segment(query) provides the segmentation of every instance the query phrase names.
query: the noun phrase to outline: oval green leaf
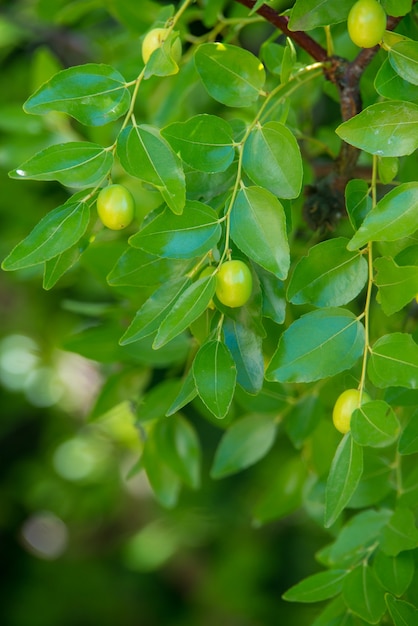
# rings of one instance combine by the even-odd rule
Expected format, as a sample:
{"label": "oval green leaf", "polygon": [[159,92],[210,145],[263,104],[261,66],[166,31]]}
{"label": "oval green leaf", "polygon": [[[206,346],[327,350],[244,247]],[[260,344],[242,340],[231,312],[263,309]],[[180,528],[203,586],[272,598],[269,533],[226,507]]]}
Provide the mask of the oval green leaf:
{"label": "oval green leaf", "polygon": [[161,134],[170,144],[183,161],[196,170],[212,173],[225,171],[233,161],[235,154],[233,135],[231,126],[223,119],[213,115],[203,114],[191,118],[185,122],[176,122],[162,129]]}
{"label": "oval green leaf", "polygon": [[3,261],[2,268],[7,271],[26,268],[51,259],[70,248],[80,240],[87,228],[90,217],[90,208],[88,204],[82,201],[74,202],[69,201],[63,205],[55,209],[42,218],[27,237],[17,245]]}
{"label": "oval green leaf", "polygon": [[193,374],[198,394],[205,405],[218,419],[224,418],[228,412],[234,394],[236,383],[236,369],[234,361],[227,347],[220,341],[212,340],[203,345],[197,353],[193,363]]}
{"label": "oval green leaf", "polygon": [[128,173],[152,185],[158,189],[167,204],[175,214],[181,214],[185,203],[185,178],[180,158],[176,154],[168,143],[161,135],[158,129],[148,125],[126,127],[119,135],[118,139],[117,154],[123,166]]}
{"label": "oval green leaf", "polygon": [[346,142],[369,153],[382,156],[402,156],[412,154],[418,146],[418,105],[413,103],[394,100],[371,105],[355,116],[337,127],[336,132]]}
{"label": "oval green leaf", "polygon": [[263,126],[259,124],[252,130],[243,148],[243,166],[246,173],[254,183],[267,189],[280,198],[296,198],[300,193],[303,175],[301,152],[297,142],[292,132],[283,124],[279,122],[269,122]]}
{"label": "oval green leaf", "polygon": [[399,75],[405,80],[414,85],[418,85],[418,41],[405,40],[394,45],[389,52],[389,60],[392,66]]}
{"label": "oval green leaf", "polygon": [[259,187],[247,187],[241,189],[237,195],[231,213],[231,237],[242,251],[259,265],[283,280],[287,277],[290,263],[290,255],[286,229],[286,218],[283,207],[279,201],[271,192]]}
{"label": "oval green leaf", "polygon": [[35,180],[58,180],[61,184],[71,187],[82,188],[92,186],[100,182],[108,173],[112,169],[113,159],[112,153],[99,145],[88,142],[69,142],[52,146],[38,153],[8,174],[12,178],[23,178]]}
{"label": "oval green leaf", "polygon": [[295,268],[288,286],[287,295],[289,301],[298,304],[311,303],[318,307],[337,306],[346,304],[355,298],[360,292],[366,283],[368,274],[368,265],[363,256],[357,252],[351,252],[347,250],[348,239],[341,237],[322,242],[312,247],[309,251],[307,256],[300,259]]}
{"label": "oval green leaf", "polygon": [[344,578],[349,574],[349,570],[332,569],[327,571],[311,575],[292,587],[282,595],[284,600],[295,602],[304,602],[308,603],[322,601],[333,597],[340,593],[343,587]]}
{"label": "oval green leaf", "polygon": [[291,324],[281,337],[277,349],[268,366],[266,374],[266,379],[281,382],[309,382],[322,379],[336,374],[352,367],[363,352],[364,346],[364,327],[350,311],[337,308],[330,308],[311,312],[303,316]]}
{"label": "oval green leaf", "polygon": [[24,104],[24,109],[27,113],[38,114],[44,114],[54,110],[66,113],[86,125],[99,126],[118,119],[127,112],[130,104],[130,94],[123,76],[111,66],[103,64],[86,63],[88,64],[68,68],[57,73],[48,81],[41,86]]}
{"label": "oval green leaf", "polygon": [[259,59],[249,51],[233,45],[217,42],[203,44],[198,47],[194,56],[196,68],[207,91],[217,101],[232,107],[246,107],[255,102],[259,96],[265,81],[265,70]]}
{"label": "oval green leaf", "polygon": [[204,254],[217,244],[221,235],[221,228],[216,212],[208,206],[197,201],[186,201],[182,215],[176,215],[168,209],[163,210],[157,217],[148,223],[137,233],[129,239],[129,243],[134,247],[140,248],[152,254],[156,254],[162,257],[182,259],[192,258]]}
{"label": "oval green leaf", "polygon": [[379,289],[378,298],[386,315],[391,315],[400,310],[412,300],[418,292],[418,266],[398,266],[392,258],[380,257],[375,260],[374,265],[377,271],[375,278],[375,283]]}
{"label": "oval green leaf", "polygon": [[353,439],[348,432],[340,442],[333,459],[327,481],[325,499],[325,527],[329,527],[334,523],[350,500],[356,489],[360,481],[363,470],[363,449]]}
{"label": "oval green leaf", "polygon": [[417,230],[418,210],[418,182],[410,182],[402,184],[388,192],[367,215],[362,224],[358,230],[349,242],[347,246],[348,250],[355,250],[365,245],[370,241],[395,241],[400,238],[408,236]]}
{"label": "oval green leaf", "polygon": [[381,400],[376,400],[364,404],[353,412],[350,424],[352,437],[359,445],[377,447],[384,447],[393,444],[398,438],[400,431],[400,426],[399,421],[390,405]]}
{"label": "oval green leaf", "polygon": [[418,386],[418,346],[414,341],[410,334],[397,332],[380,337],[372,347],[368,367],[368,374],[371,381],[374,385],[380,388],[384,388],[394,386],[404,387],[415,390]]}

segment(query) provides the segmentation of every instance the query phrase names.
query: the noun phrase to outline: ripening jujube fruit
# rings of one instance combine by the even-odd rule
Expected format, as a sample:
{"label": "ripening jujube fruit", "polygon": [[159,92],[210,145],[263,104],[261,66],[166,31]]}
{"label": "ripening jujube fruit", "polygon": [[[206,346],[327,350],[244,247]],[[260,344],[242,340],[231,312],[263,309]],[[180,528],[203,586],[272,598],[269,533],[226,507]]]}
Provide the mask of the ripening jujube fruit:
{"label": "ripening jujube fruit", "polygon": [[[144,63],[146,64],[154,51],[162,46],[170,31],[166,28],[155,28],[147,33],[142,44],[142,55]],[[182,51],[180,39],[177,37],[174,41],[171,48],[171,53],[176,63],[180,60]]]}
{"label": "ripening jujube fruit", "polygon": [[[370,397],[364,390],[361,395],[359,389],[347,389],[338,397],[333,409],[332,417],[333,423],[336,429],[343,434],[347,433],[350,429],[351,417],[355,409],[359,408],[360,405],[370,401]],[[361,398],[361,404],[360,401],[360,396]]]}
{"label": "ripening jujube fruit", "polygon": [[220,302],[226,306],[234,308],[239,307],[245,304],[251,296],[253,283],[251,271],[247,265],[242,260],[230,260],[221,265],[217,274],[216,295]]}
{"label": "ripening jujube fruit", "polygon": [[128,226],[133,220],[135,213],[135,205],[133,197],[129,190],[120,184],[112,184],[102,189],[99,194],[97,200],[97,211],[100,219],[105,226],[113,230],[121,230]]}
{"label": "ripening jujube fruit", "polygon": [[376,46],[381,40],[386,29],[386,15],[384,10],[377,0],[358,0],[351,9],[348,16],[347,25],[349,35],[351,39],[358,47],[369,48]]}

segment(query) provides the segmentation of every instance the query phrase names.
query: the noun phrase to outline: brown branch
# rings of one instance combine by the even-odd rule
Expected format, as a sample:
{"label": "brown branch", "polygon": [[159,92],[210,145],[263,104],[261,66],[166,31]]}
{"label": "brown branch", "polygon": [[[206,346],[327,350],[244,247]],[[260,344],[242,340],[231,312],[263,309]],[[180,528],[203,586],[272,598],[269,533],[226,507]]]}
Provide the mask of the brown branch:
{"label": "brown branch", "polygon": [[[313,59],[320,62],[325,62],[328,58],[326,50],[311,37],[302,31],[291,31],[288,27],[289,17],[279,15],[274,9],[266,5],[262,5],[256,12],[280,30],[287,36],[289,37],[303,49],[310,54]],[[255,0],[235,0],[239,3],[250,9],[252,9],[256,3]]]}
{"label": "brown branch", "polygon": [[[362,74],[373,58],[380,49],[378,45],[369,49],[362,49],[354,60],[350,62],[346,59],[336,56],[328,56],[327,51],[311,37],[303,31],[291,31],[288,27],[289,18],[279,15],[275,10],[266,5],[262,5],[256,12],[294,41],[315,60],[324,63],[324,74],[327,80],[336,85],[340,96],[340,107],[342,121],[346,121],[360,112],[362,108],[359,83]],[[352,145],[342,142],[340,150],[330,174],[324,178],[319,178],[315,184],[307,188],[307,199],[304,209],[305,219],[314,230],[318,228],[331,227],[344,211],[344,190],[348,180],[352,178],[359,154],[359,150]],[[387,30],[393,30],[403,17],[388,17]],[[255,0],[234,0],[251,9],[255,6]]]}

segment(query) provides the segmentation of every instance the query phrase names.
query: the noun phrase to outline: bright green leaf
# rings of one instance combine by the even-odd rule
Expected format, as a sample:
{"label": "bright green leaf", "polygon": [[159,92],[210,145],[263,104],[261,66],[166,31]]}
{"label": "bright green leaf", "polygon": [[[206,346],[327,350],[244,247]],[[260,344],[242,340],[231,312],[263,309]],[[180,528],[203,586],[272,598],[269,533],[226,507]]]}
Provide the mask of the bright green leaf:
{"label": "bright green leaf", "polygon": [[255,184],[265,188],[280,198],[294,198],[298,196],[301,189],[303,174],[301,154],[298,144],[292,132],[284,124],[273,121],[264,125],[258,124],[251,132],[244,145],[243,154],[243,166],[246,173]]}
{"label": "bright green leaf", "polygon": [[191,281],[186,277],[179,277],[163,285],[152,294],[145,302],[136,314],[130,325],[120,340],[120,345],[126,345],[139,340],[156,332],[162,322],[171,310],[174,304],[186,288],[190,285]]}
{"label": "bright green leaf", "polygon": [[63,205],[55,209],[42,218],[27,237],[14,248],[2,263],[2,269],[6,271],[26,268],[51,259],[67,250],[79,241],[85,232],[89,222],[90,214],[90,206],[83,201],[75,202],[69,201]]}
{"label": "bright green leaf", "polygon": [[118,119],[127,112],[130,104],[130,94],[123,76],[116,70],[109,65],[89,63],[60,71],[38,89],[24,104],[24,109],[27,113],[38,114],[44,114],[54,110],[66,113],[86,125],[99,126]]}
{"label": "bright green leaf", "polygon": [[336,374],[352,367],[363,352],[364,344],[364,327],[349,310],[335,308],[327,308],[314,311],[303,316],[291,324],[284,332],[281,337],[277,348],[267,368],[266,379],[281,382],[308,382],[322,379]]}
{"label": "bright green leaf", "polygon": [[237,381],[243,389],[250,393],[255,394],[259,393],[263,385],[264,377],[264,363],[262,347],[262,337],[253,328],[244,325],[237,320],[228,319],[224,322],[223,329],[225,338],[225,342],[233,357],[237,370]]}
{"label": "bright green leaf", "polygon": [[159,452],[164,461],[177,476],[191,488],[196,489],[200,487],[200,475],[201,453],[199,440],[195,431],[191,424],[183,417],[179,415],[173,415],[171,417],[161,420],[156,424],[153,435]]}
{"label": "bright green leaf", "polygon": [[152,254],[156,254],[162,257],[182,259],[193,258],[206,253],[216,245],[221,235],[221,228],[216,212],[208,206],[200,202],[187,200],[181,215],[176,215],[167,208],[157,215],[154,219],[147,223],[134,235],[129,239],[129,243],[134,247],[140,248]]}
{"label": "bright green leaf", "polygon": [[359,445],[377,447],[383,447],[388,446],[395,442],[399,435],[400,429],[399,421],[390,405],[382,400],[376,400],[364,404],[353,412],[350,424],[352,437]]}
{"label": "bright green leaf", "polygon": [[377,271],[375,282],[379,289],[378,298],[386,315],[391,315],[400,310],[414,298],[418,292],[418,267],[414,266],[399,266],[392,258],[384,257],[380,257],[375,260],[374,264]]}
{"label": "bright green leaf", "polygon": [[418,622],[418,609],[413,605],[407,602],[395,598],[387,593],[385,598],[390,615],[394,623],[394,626],[415,626]]}
{"label": "bright green leaf", "polygon": [[351,252],[347,250],[347,238],[340,237],[322,242],[310,248],[307,256],[300,259],[295,268],[288,286],[287,295],[289,301],[298,304],[311,303],[318,307],[337,306],[343,305],[354,299],[359,293],[367,281],[368,271],[367,261],[357,252]]}
{"label": "bright green leaf", "polygon": [[202,44],[197,49],[194,57],[197,70],[204,85],[209,94],[216,100],[228,106],[235,107],[245,107],[255,102],[258,98],[265,82],[265,70],[259,59],[250,52],[237,46],[219,42]]}
{"label": "bright green leaf", "polygon": [[346,142],[369,153],[381,156],[402,156],[412,154],[418,146],[418,105],[413,103],[393,100],[374,104],[368,107],[358,114],[340,125],[336,130],[337,134]]}
{"label": "bright green leaf", "polygon": [[244,187],[237,194],[231,213],[231,236],[239,248],[253,260],[267,270],[283,280],[287,277],[290,263],[290,256],[286,230],[286,219],[283,207],[277,198],[270,192],[260,187]]}
{"label": "bright green leaf", "polygon": [[418,85],[418,41],[404,40],[394,45],[389,51],[389,60],[392,66],[399,75],[405,80],[415,85]]}
{"label": "bright green leaf", "polygon": [[411,182],[402,184],[388,192],[366,216],[361,226],[350,241],[347,246],[349,250],[355,250],[363,246],[370,241],[393,241],[411,235],[417,228],[418,182]]}
{"label": "bright green leaf", "polygon": [[404,387],[415,390],[418,386],[418,346],[414,341],[410,334],[397,332],[380,337],[372,347],[371,354],[368,365],[368,374],[372,383],[379,388],[384,388],[394,386]]}
{"label": "bright green leaf", "polygon": [[128,173],[157,188],[167,204],[175,214],[182,214],[185,202],[185,178],[180,159],[168,143],[161,135],[158,129],[148,125],[136,125],[125,128],[119,135],[118,139],[117,154],[123,166]]}
{"label": "bright green leaf", "polygon": [[125,286],[146,287],[160,284],[170,279],[186,273],[190,267],[190,260],[177,260],[162,258],[155,254],[151,254],[139,249],[129,247],[121,256],[116,263],[107,277],[108,283],[114,286]]}
{"label": "bright green leaf", "polygon": [[182,160],[195,169],[211,173],[225,171],[233,161],[235,154],[233,143],[233,135],[231,126],[223,119],[213,115],[204,114],[195,116],[184,122],[176,122],[162,129],[161,134],[169,143]]}
{"label": "bright green leaf", "polygon": [[341,592],[343,585],[344,578],[349,574],[349,570],[332,569],[327,571],[317,573],[306,578],[286,591],[283,595],[284,600],[295,602],[317,602],[331,598]]}
{"label": "bright green leaf", "polygon": [[160,326],[156,337],[153,344],[155,349],[160,348],[186,329],[192,322],[200,316],[207,307],[214,294],[216,285],[216,276],[209,276],[204,278],[199,279],[185,290],[176,301],[171,310]]}
{"label": "bright green leaf", "polygon": [[193,375],[198,393],[205,406],[219,419],[224,418],[228,411],[234,394],[236,382],[236,368],[232,357],[227,347],[222,342],[215,340],[211,340],[202,346],[198,352],[193,363]]}
{"label": "bright green leaf", "polygon": [[386,98],[414,102],[418,102],[418,90],[415,85],[412,84],[403,79],[393,68],[388,58],[386,58],[380,67],[375,78],[375,87],[378,94]]}
{"label": "bright green leaf", "polygon": [[418,453],[418,413],[414,412],[411,417],[409,421],[406,425],[401,435],[399,442],[398,448],[400,454],[405,455]]}
{"label": "bright green leaf", "polygon": [[418,547],[418,529],[415,524],[415,515],[409,508],[398,508],[393,514],[381,531],[380,548],[387,556],[396,556],[401,552],[407,550],[412,550]]}
{"label": "bright green leaf", "polygon": [[88,142],[68,142],[68,143],[53,145],[38,153],[8,174],[13,178],[23,178],[37,180],[56,180],[69,187],[88,187],[100,183],[112,168],[113,162],[112,153],[99,145]]}
{"label": "bright green leaf", "polygon": [[342,0],[336,4],[334,0],[323,0],[320,2],[312,3],[311,0],[296,0],[292,10],[289,25],[290,30],[308,31],[320,26],[332,25],[346,20],[349,12],[352,6],[352,0]]}
{"label": "bright green leaf", "polygon": [[327,482],[326,490],[325,513],[325,526],[330,527],[339,516],[342,511],[349,502],[361,478],[363,470],[363,452],[362,447],[355,442],[348,432],[341,441],[337,449],[332,462]]}
{"label": "bright green leaf", "polygon": [[372,200],[370,196],[370,189],[367,181],[360,179],[352,179],[347,184],[345,190],[345,196],[347,213],[351,224],[354,230],[357,230],[372,207]]}
{"label": "bright green leaf", "polygon": [[349,609],[354,613],[371,624],[379,624],[386,609],[383,590],[377,581],[373,571],[365,562],[354,569],[344,580],[343,595],[345,601]]}
{"label": "bright green leaf", "polygon": [[406,551],[394,556],[388,556],[379,550],[375,555],[373,561],[373,568],[376,576],[381,585],[387,590],[397,596],[403,595],[410,585],[412,581],[415,569],[414,557],[412,551]]}

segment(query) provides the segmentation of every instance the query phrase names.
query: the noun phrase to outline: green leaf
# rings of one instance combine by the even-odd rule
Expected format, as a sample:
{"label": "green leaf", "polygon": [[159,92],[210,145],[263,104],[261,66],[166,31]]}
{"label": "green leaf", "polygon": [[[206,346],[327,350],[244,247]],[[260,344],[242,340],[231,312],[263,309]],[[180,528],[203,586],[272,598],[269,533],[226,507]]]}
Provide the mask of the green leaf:
{"label": "green leaf", "polygon": [[355,615],[348,609],[341,596],[339,596],[331,602],[327,604],[325,608],[314,621],[311,626],[366,626],[367,622],[363,621],[362,619]]}
{"label": "green leaf", "polygon": [[264,363],[262,347],[262,337],[254,329],[235,320],[228,318],[224,321],[223,329],[225,338],[225,342],[233,357],[237,370],[237,381],[243,389],[250,393],[255,394],[259,393],[263,386],[264,376]]}
{"label": "green leaf", "polygon": [[361,562],[369,553],[372,546],[375,545],[381,529],[390,517],[391,512],[385,509],[377,510],[369,509],[352,516],[339,532],[333,544],[329,547],[328,556],[328,561],[330,566],[338,568],[352,568]]}
{"label": "green leaf", "polygon": [[89,244],[88,239],[83,237],[80,241],[67,250],[53,258],[45,262],[43,280],[43,288],[47,290],[51,289],[64,274],[66,272],[74,265],[75,265]]}
{"label": "green leaf", "polygon": [[152,254],[156,254],[162,257],[182,259],[193,258],[206,253],[217,244],[221,235],[221,227],[216,212],[208,206],[200,202],[187,200],[181,215],[175,215],[167,207],[152,220],[144,225],[139,231],[129,239],[129,243],[134,247],[140,248]]}
{"label": "green leaf", "polygon": [[257,100],[264,85],[265,79],[264,67],[258,58],[250,52],[240,47],[224,43],[217,42],[201,44],[197,49],[194,57],[196,68],[204,85],[210,96],[219,102],[232,107],[247,107]]}
{"label": "green leaf", "polygon": [[395,626],[416,626],[418,619],[418,609],[413,605],[407,602],[394,598],[391,594],[386,594],[385,598],[388,609]]}
{"label": "green leaf", "polygon": [[178,394],[173,401],[169,407],[166,413],[167,416],[171,416],[182,408],[194,399],[197,395],[196,385],[195,385],[192,368],[190,368],[185,378],[184,378],[182,386]]}
{"label": "green leaf", "polygon": [[288,286],[287,295],[289,301],[298,304],[311,303],[318,307],[339,306],[348,303],[356,297],[365,285],[368,274],[368,266],[366,261],[360,253],[347,251],[347,239],[342,237],[322,242],[310,248],[307,256],[300,259],[296,265]]}
{"label": "green leaf", "polygon": [[359,179],[352,179],[347,184],[345,190],[345,196],[347,213],[351,224],[355,232],[359,227],[372,207],[372,200],[370,196],[370,189],[368,184],[365,180]]}
{"label": "green leaf", "polygon": [[378,298],[386,315],[391,315],[400,310],[414,298],[418,292],[418,267],[414,266],[399,266],[392,258],[380,257],[375,260],[374,265],[377,271],[375,278],[375,284],[379,287]]}
{"label": "green leaf", "polygon": [[171,310],[176,301],[187,287],[191,284],[191,280],[186,277],[179,277],[163,285],[152,294],[145,302],[136,314],[130,325],[120,340],[120,345],[125,345],[132,343],[150,335],[157,331],[162,322]]}
{"label": "green leaf", "polygon": [[383,447],[388,446],[395,442],[399,436],[400,428],[399,420],[390,405],[382,400],[376,400],[364,404],[353,412],[350,424],[352,437],[359,445],[377,447]]}
{"label": "green leaf", "polygon": [[258,124],[251,132],[244,145],[242,161],[245,172],[255,184],[265,188],[280,198],[294,198],[300,195],[303,174],[301,154],[298,144],[292,132],[284,124],[273,121],[264,125]]}
{"label": "green leaf", "polygon": [[348,432],[340,442],[332,462],[327,482],[326,490],[325,511],[325,525],[327,528],[331,526],[339,516],[342,511],[349,502],[361,478],[363,470],[363,452],[362,447],[355,442]]}
{"label": "green leaf", "polygon": [[401,552],[407,550],[413,550],[418,547],[418,529],[415,524],[415,517],[413,512],[407,508],[397,508],[385,526],[381,529],[380,548],[387,556],[396,556]]}
{"label": "green leaf", "polygon": [[121,256],[116,263],[107,277],[108,283],[113,286],[127,286],[144,287],[157,285],[177,276],[185,274],[190,268],[190,260],[177,260],[162,258],[155,254],[151,254],[139,249],[132,248],[128,248]]}
{"label": "green leaf", "polygon": [[167,204],[175,214],[182,214],[185,202],[185,177],[180,159],[168,143],[161,135],[158,129],[146,124],[142,125],[129,126],[120,133],[118,138],[117,153],[122,165],[128,173],[157,188]]}
{"label": "green leaf", "polygon": [[363,352],[364,346],[364,327],[349,310],[335,308],[329,308],[311,312],[303,316],[291,324],[281,335],[277,349],[268,366],[266,373],[267,380],[274,380],[280,382],[310,382],[331,376],[352,367]]}
{"label": "green leaf", "polygon": [[415,569],[415,563],[413,553],[409,551],[402,552],[395,556],[387,556],[380,550],[374,555],[373,568],[376,576],[381,585],[387,590],[396,596],[400,596],[404,594],[410,585],[412,581]]}
{"label": "green leaf", "polygon": [[295,602],[304,602],[308,603],[322,601],[333,597],[342,591],[344,578],[349,574],[349,570],[332,569],[327,571],[317,573],[306,578],[286,591],[282,596],[284,600]]}
{"label": "green leaf", "polygon": [[274,442],[277,430],[277,425],[271,416],[264,414],[250,414],[233,423],[224,434],[217,448],[211,471],[211,477],[217,479],[236,473],[256,463],[268,453]]}
{"label": "green leaf", "polygon": [[70,201],[55,209],[42,218],[27,237],[16,246],[4,260],[1,268],[6,271],[17,270],[35,265],[51,259],[69,249],[80,240],[87,228],[90,216],[90,206],[83,201],[73,202]]}
{"label": "green leaf", "polygon": [[280,281],[272,274],[259,267],[256,269],[259,280],[262,293],[262,312],[263,316],[270,318],[278,324],[283,324],[286,312],[286,303],[284,283]]}
{"label": "green leaf", "polygon": [[389,51],[389,60],[392,66],[399,75],[405,80],[415,85],[418,85],[418,41],[404,40],[394,45]]}
{"label": "green leaf", "polygon": [[371,381],[374,385],[380,388],[384,388],[394,386],[404,387],[415,390],[418,386],[418,346],[414,341],[410,334],[397,332],[380,337],[371,348],[371,355],[368,364],[368,374]]}
{"label": "green leaf", "polygon": [[411,11],[412,5],[412,0],[382,0],[382,5],[386,13],[391,16],[401,16],[405,15]]}
{"label": "green leaf", "polygon": [[259,187],[245,187],[238,192],[231,213],[231,237],[237,245],[244,253],[261,266],[281,279],[285,279],[289,270],[290,256],[286,230],[286,218],[283,207],[279,201],[271,192]]}
{"label": "green leaf", "polygon": [[344,580],[343,593],[344,600],[351,611],[366,621],[371,624],[378,624],[383,616],[386,609],[383,590],[377,581],[373,571],[365,562],[354,569]]}
{"label": "green leaf", "polygon": [[71,187],[88,187],[99,183],[108,173],[111,169],[113,164],[113,154],[99,145],[88,142],[69,142],[48,147],[35,155],[8,174],[12,178],[23,178],[35,180],[58,180],[61,184]]}
{"label": "green leaf", "polygon": [[408,423],[406,425],[401,435],[399,442],[398,449],[400,454],[405,455],[413,454],[418,453],[418,413],[414,412]]}
{"label": "green leaf", "polygon": [[195,169],[210,173],[225,171],[233,161],[235,154],[232,127],[223,119],[213,115],[203,114],[195,116],[184,122],[175,122],[164,128],[161,133],[184,162]]}
{"label": "green leaf", "polygon": [[346,142],[369,153],[382,156],[402,156],[412,154],[418,146],[418,105],[413,103],[393,100],[374,104],[366,108],[358,114],[336,128],[336,133]]}
{"label": "green leaf", "polygon": [[418,102],[418,91],[416,87],[399,76],[392,66],[388,58],[385,59],[377,73],[374,84],[375,88],[379,95],[387,98],[413,102]]}
{"label": "green leaf", "polygon": [[148,479],[156,498],[161,505],[169,509],[174,507],[178,500],[180,489],[180,479],[165,462],[156,445],[155,437],[151,435],[147,440],[142,457],[143,466],[147,475]]}
{"label": "green leaf", "polygon": [[169,418],[161,420],[156,424],[153,435],[160,455],[171,470],[186,484],[193,489],[198,489],[200,485],[200,475],[201,453],[199,440],[195,431],[191,424],[183,417],[179,415],[174,415]]}
{"label": "green leaf", "polygon": [[153,344],[154,349],[160,348],[186,329],[192,322],[200,316],[207,307],[214,294],[216,285],[216,276],[208,276],[198,280],[185,290],[177,300],[173,306],[170,312],[161,324]]}
{"label": "green leaf", "polygon": [[370,241],[395,241],[400,238],[410,236],[417,228],[418,185],[417,181],[402,184],[388,192],[367,215],[362,224],[347,246],[349,250],[355,250],[365,245]]}
{"label": "green leaf", "polygon": [[219,420],[225,417],[231,404],[235,389],[236,381],[236,368],[232,357],[227,347],[222,342],[215,340],[209,341],[200,348],[193,363],[193,374],[198,394],[205,405]]}
{"label": "green leaf", "polygon": [[293,8],[291,14],[289,25],[290,30],[297,31],[308,31],[320,26],[326,26],[345,21],[352,6],[351,0],[342,0],[337,4],[332,0],[322,0],[321,2],[312,4],[311,0],[296,0]]}
{"label": "green leaf", "polygon": [[116,70],[109,65],[88,63],[83,65],[71,67],[61,71],[56,74],[39,88],[24,104],[24,109],[27,113],[38,114],[44,114],[53,111],[63,112],[73,117],[83,124],[93,126],[100,126],[116,120],[126,113],[130,104],[130,94],[123,76]]}

